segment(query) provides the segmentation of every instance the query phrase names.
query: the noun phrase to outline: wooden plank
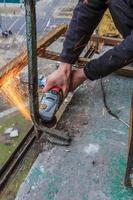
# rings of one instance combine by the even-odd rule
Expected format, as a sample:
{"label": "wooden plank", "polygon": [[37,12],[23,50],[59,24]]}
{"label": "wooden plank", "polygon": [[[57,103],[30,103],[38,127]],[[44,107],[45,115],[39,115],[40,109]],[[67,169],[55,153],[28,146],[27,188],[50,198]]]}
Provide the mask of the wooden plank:
{"label": "wooden plank", "polygon": [[[6,75],[12,76],[13,74],[15,77],[15,74],[21,71],[28,63],[27,50],[24,50],[21,54],[16,57],[7,64],[0,69],[0,88],[5,80]],[[38,56],[41,52],[43,52],[46,47],[47,47],[60,37],[60,36],[66,32],[67,26],[68,25],[62,24],[61,24],[50,32],[48,34],[38,41],[37,48],[37,52]]]}
{"label": "wooden plank", "polygon": [[133,94],[132,96],[131,108],[130,115],[130,123],[129,134],[129,138],[128,145],[129,143],[128,147],[129,145],[128,153],[127,168],[126,167],[125,182],[124,180],[125,186],[129,187],[133,187]]}

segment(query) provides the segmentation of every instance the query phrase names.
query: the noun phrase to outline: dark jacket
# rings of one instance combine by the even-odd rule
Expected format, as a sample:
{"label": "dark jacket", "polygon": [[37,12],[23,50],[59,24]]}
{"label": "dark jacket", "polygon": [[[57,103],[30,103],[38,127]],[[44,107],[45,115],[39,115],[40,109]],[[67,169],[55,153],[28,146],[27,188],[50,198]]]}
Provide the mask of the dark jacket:
{"label": "dark jacket", "polygon": [[125,39],[121,44],[117,45],[112,49],[108,51],[100,57],[89,62],[84,68],[85,73],[90,80],[94,80],[107,75],[127,65],[128,64],[133,62],[133,0],[88,0],[88,5],[82,0],[77,4],[74,10],[73,16],[68,29],[64,43],[62,52],[60,56],[63,62],[68,62],[66,63],[74,64],[77,60],[79,56],[88,42],[93,32],[101,20],[103,16],[106,9],[109,8],[116,26],[121,33]]}

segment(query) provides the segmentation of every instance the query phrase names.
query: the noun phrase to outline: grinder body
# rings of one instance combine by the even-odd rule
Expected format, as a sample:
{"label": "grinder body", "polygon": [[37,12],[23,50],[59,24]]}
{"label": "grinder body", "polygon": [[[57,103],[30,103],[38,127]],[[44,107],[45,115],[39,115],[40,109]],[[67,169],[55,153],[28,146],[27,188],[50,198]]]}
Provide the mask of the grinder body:
{"label": "grinder body", "polygon": [[[51,89],[46,93],[44,93],[40,101],[40,105],[39,114],[42,121],[47,122],[51,122],[55,114],[59,108],[61,104],[62,100],[62,92],[60,88],[56,87],[55,87]],[[46,81],[42,79],[40,80],[39,81],[39,87],[42,88],[46,85],[45,84]]]}

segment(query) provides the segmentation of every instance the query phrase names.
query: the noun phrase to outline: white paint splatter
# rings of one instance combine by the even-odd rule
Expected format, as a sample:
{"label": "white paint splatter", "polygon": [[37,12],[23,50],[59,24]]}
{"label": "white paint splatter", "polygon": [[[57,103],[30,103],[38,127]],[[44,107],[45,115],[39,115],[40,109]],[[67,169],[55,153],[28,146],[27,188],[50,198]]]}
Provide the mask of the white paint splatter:
{"label": "white paint splatter", "polygon": [[99,146],[98,144],[89,144],[89,145],[84,147],[84,152],[88,154],[89,155],[90,154],[94,154],[98,152],[100,147]]}
{"label": "white paint splatter", "polygon": [[41,165],[40,168],[40,170],[43,174],[45,171],[44,166]]}

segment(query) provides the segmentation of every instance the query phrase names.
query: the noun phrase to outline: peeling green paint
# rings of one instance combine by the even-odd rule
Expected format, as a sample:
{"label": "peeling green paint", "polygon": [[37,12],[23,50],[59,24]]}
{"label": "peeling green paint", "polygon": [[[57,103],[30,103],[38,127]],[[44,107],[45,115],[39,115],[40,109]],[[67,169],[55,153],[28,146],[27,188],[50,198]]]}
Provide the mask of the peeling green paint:
{"label": "peeling green paint", "polygon": [[41,171],[43,170],[40,169],[40,166],[39,168],[35,167],[36,168],[33,168],[28,178],[27,177],[27,181],[30,187],[35,186],[39,183],[41,183],[39,182],[45,179],[45,173]]}
{"label": "peeling green paint", "polygon": [[107,191],[110,193],[111,199],[112,200],[133,200],[133,189],[127,188],[125,187],[123,183],[124,179],[126,163],[126,160],[124,156],[122,155],[114,154],[116,155],[111,155],[113,156],[111,161],[110,162],[110,167],[108,173],[108,185],[107,183],[108,189],[106,186]]}
{"label": "peeling green paint", "polygon": [[48,188],[47,189],[43,194],[44,197],[48,200],[54,200],[55,195],[59,192],[59,185],[61,181],[61,178],[58,176],[54,176],[50,179],[51,178],[47,179],[48,183]]}

